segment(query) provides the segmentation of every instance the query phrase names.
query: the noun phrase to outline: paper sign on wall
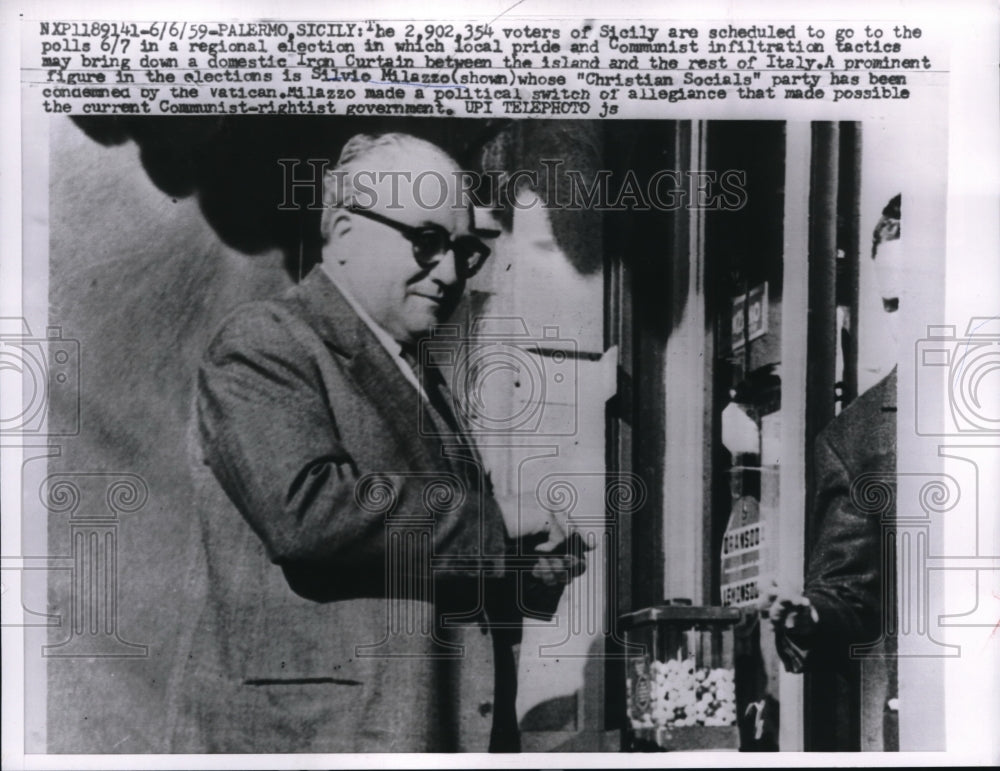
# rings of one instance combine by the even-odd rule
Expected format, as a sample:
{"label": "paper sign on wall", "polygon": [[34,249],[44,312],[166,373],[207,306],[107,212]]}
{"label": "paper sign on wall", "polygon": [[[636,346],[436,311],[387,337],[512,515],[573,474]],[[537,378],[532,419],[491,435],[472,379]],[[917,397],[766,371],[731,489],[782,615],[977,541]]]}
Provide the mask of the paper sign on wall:
{"label": "paper sign on wall", "polygon": [[740,295],[732,299],[731,331],[732,347],[734,351],[740,349],[746,341],[752,341],[766,334],[768,330],[768,284],[765,282],[754,287],[746,294]]}

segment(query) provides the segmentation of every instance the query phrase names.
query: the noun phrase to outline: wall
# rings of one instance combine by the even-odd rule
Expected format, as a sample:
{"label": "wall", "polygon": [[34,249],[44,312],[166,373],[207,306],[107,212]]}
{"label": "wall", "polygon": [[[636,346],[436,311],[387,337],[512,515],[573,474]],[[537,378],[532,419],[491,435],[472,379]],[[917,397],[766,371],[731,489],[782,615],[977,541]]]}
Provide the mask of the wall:
{"label": "wall", "polygon": [[[49,473],[105,472],[138,474],[149,488],[148,502],[139,512],[123,517],[118,528],[118,633],[125,641],[148,646],[148,656],[133,659],[47,658],[48,752],[138,752],[163,751],[162,710],[178,634],[201,598],[190,595],[199,566],[184,563],[183,554],[195,517],[187,478],[185,434],[194,369],[210,335],[222,316],[240,301],[275,293],[288,283],[279,249],[268,250],[251,258],[224,244],[201,212],[197,196],[172,196],[154,186],[137,145],[130,141],[104,147],[67,118],[53,118],[50,125],[50,323],[61,325],[64,337],[79,339],[81,354],[81,434],[66,441],[61,456],[50,461]],[[66,617],[70,602],[68,573],[52,573],[48,611]],[[48,554],[69,554],[69,526],[64,516],[52,515],[48,521]],[[95,495],[81,502],[82,510],[97,513],[106,507],[103,499]],[[50,629],[51,644],[67,639],[67,628]]]}

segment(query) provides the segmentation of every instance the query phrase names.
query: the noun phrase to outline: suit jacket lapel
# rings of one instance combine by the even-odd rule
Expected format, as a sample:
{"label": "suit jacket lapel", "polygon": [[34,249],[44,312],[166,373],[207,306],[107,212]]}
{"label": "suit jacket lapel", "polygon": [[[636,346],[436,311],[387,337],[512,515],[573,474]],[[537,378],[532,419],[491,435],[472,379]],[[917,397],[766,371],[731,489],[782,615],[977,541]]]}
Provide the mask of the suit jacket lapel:
{"label": "suit jacket lapel", "polygon": [[[408,462],[414,470],[434,470],[440,468],[442,463],[440,444],[436,438],[420,431],[421,425],[426,426],[428,418],[422,398],[410,382],[404,377],[397,364],[367,325],[357,314],[322,269],[316,266],[294,291],[300,294],[304,311],[311,326],[336,353],[349,359],[346,371],[361,391],[369,396],[392,430]],[[423,409],[424,421],[419,418]]]}

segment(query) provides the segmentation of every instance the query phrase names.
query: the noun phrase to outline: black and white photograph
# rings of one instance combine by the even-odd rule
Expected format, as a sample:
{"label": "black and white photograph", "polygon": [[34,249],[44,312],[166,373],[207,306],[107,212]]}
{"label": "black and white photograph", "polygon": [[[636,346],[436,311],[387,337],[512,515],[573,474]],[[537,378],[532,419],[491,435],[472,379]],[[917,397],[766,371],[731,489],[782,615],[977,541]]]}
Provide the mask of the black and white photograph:
{"label": "black and white photograph", "polygon": [[[821,75],[759,75],[700,72],[673,92],[668,75],[590,71],[581,93],[553,86],[548,102],[505,87],[457,85],[458,59],[449,85],[432,84],[433,66],[360,83],[341,69],[321,79],[357,108],[345,111],[308,86],[287,86],[300,108],[248,115],[249,92],[163,86],[172,101],[139,113],[95,103],[61,113],[58,100],[94,97],[66,64],[23,76],[17,250],[5,231],[4,258],[20,263],[18,307],[3,307],[4,648],[17,647],[16,682],[5,672],[4,701],[21,705],[9,767],[155,767],[160,757],[192,767],[293,767],[469,760],[482,766],[516,753],[529,764],[669,764],[756,764],[840,763],[997,759],[988,710],[958,721],[952,705],[995,702],[1000,551],[996,535],[997,256],[967,234],[996,221],[996,146],[984,146],[980,197],[955,201],[956,127],[947,104],[963,92],[943,75],[843,74],[836,102],[795,109],[767,92],[817,89]],[[623,57],[698,53],[706,34],[645,9],[626,23],[561,13],[563,52],[607,45]],[[530,2],[511,10],[514,45],[554,80],[559,49]],[[756,38],[817,40],[812,25],[717,19],[732,60]],[[84,33],[30,21],[18,33],[65,57]],[[338,41],[339,8],[287,26]],[[488,52],[503,23],[486,17],[457,50]],[[762,105],[697,106],[718,85]],[[956,306],[955,244],[980,271],[957,282],[970,299]],[[206,75],[142,41],[161,71]],[[374,52],[390,34],[377,25],[343,33]],[[881,106],[921,82],[931,83],[914,108]],[[353,62],[389,74],[399,63],[368,52]],[[201,36],[255,41],[231,21]],[[188,40],[161,8],[162,40]],[[615,116],[624,94],[645,112]],[[425,113],[400,107],[423,98],[438,107]],[[420,45],[447,34],[430,24]],[[510,56],[508,84],[524,81]]]}

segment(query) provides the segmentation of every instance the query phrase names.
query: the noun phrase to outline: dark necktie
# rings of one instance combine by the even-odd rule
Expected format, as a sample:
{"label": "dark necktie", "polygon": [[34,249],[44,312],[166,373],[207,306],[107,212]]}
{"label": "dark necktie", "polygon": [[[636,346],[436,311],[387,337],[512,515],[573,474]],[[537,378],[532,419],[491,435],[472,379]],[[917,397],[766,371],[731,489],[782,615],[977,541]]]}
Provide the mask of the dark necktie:
{"label": "dark necktie", "polygon": [[[410,346],[402,346],[400,354],[414,372],[427,397],[434,422],[437,424],[439,437],[444,444],[460,447],[460,457],[464,460],[479,464],[478,453],[471,439],[467,434],[455,408],[456,403],[439,369],[431,364],[419,364],[414,351]],[[460,465],[468,466],[468,462],[464,462]]]}
{"label": "dark necktie", "polygon": [[485,494],[487,506],[494,512],[496,521],[500,523],[501,515],[493,500],[494,487],[489,473],[471,436],[467,433],[455,407],[456,403],[440,370],[431,364],[419,364],[413,348],[403,345],[400,354],[414,372],[426,395],[428,411],[436,427],[437,438],[449,465],[464,478],[470,489]]}

